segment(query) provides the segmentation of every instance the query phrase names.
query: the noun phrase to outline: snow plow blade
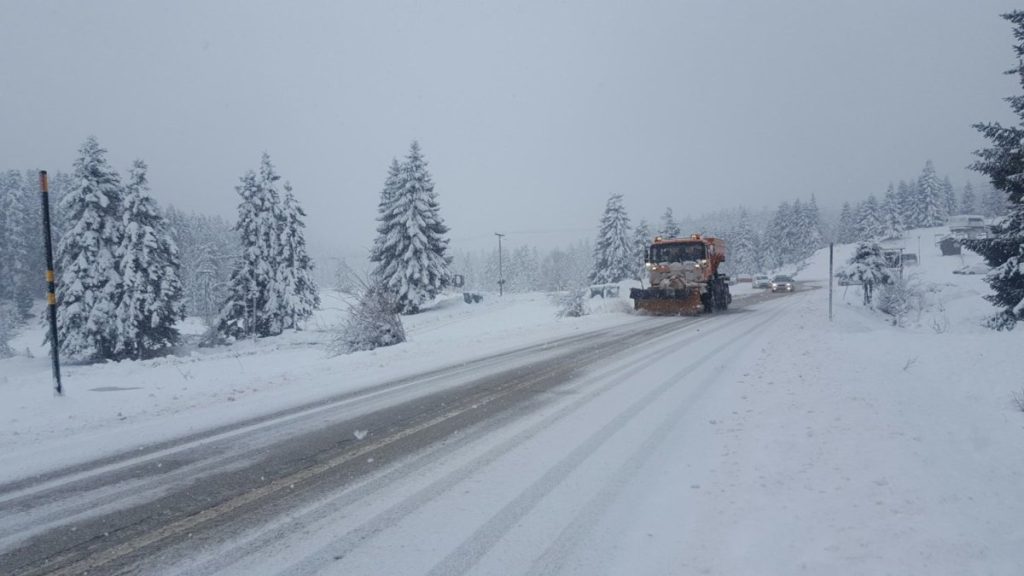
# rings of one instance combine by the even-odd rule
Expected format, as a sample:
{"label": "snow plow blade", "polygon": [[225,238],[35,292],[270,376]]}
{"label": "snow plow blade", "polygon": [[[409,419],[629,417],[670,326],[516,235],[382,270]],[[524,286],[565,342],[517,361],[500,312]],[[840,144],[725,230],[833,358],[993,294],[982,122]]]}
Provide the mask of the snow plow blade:
{"label": "snow plow blade", "polygon": [[705,308],[698,289],[639,289],[633,288],[629,295],[634,301],[635,310],[648,312],[657,315],[696,315],[704,312]]}

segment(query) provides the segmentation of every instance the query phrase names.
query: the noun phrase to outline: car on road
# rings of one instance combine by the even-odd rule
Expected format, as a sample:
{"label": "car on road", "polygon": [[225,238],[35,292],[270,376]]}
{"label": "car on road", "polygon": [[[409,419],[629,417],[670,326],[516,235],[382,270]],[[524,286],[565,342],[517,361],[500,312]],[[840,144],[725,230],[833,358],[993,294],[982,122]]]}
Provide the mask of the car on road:
{"label": "car on road", "polygon": [[771,291],[774,292],[784,291],[791,292],[795,290],[795,283],[792,277],[784,275],[777,275],[771,280],[770,287]]}
{"label": "car on road", "polygon": [[770,278],[766,275],[760,274],[754,276],[752,280],[752,288],[756,289],[760,289],[769,288],[771,283]]}

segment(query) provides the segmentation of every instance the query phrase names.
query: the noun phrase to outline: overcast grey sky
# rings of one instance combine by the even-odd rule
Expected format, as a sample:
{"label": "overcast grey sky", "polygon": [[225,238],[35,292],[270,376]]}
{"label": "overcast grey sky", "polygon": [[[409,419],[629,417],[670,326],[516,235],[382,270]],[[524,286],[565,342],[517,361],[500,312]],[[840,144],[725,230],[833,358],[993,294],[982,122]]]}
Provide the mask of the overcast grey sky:
{"label": "overcast grey sky", "polygon": [[83,139],[95,134],[121,171],[137,156],[149,162],[153,194],[160,202],[234,218],[237,179],[267,150],[309,213],[309,236],[315,247],[362,254],[372,241],[378,196],[391,157],[404,155],[412,138],[419,139],[432,170],[443,213],[457,247],[491,246],[495,230],[509,233],[508,242],[540,245],[593,235],[608,194],[622,192],[631,217],[655,220],[667,205],[683,216],[741,204],[757,208],[814,193],[825,207],[883,192],[888,182],[916,175],[928,158],[959,187],[968,178],[983,180],[965,169],[973,150],[985,144],[970,126],[977,121],[1013,121],[1002,98],[1020,91],[1013,79],[1000,73],[1013,65],[1011,27],[997,15],[1015,8],[1013,1],[981,0],[707,0],[593,2],[187,1],[0,1],[5,26],[0,39],[0,168],[69,169]]}

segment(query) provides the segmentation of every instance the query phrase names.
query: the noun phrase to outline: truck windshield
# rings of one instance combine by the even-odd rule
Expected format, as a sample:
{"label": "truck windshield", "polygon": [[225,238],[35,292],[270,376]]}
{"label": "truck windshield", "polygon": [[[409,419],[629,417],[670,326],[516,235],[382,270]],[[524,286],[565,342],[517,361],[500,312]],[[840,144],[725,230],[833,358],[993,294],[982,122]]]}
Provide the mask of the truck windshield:
{"label": "truck windshield", "polygon": [[694,242],[692,243],[668,244],[656,244],[651,246],[650,253],[651,262],[660,263],[694,261],[701,260],[706,258],[706,251],[704,243]]}

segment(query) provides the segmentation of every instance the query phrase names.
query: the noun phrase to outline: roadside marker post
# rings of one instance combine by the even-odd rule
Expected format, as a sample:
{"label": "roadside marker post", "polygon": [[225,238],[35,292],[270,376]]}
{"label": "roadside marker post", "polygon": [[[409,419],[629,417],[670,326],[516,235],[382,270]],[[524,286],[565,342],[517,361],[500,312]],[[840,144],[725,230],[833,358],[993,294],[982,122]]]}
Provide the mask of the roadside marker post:
{"label": "roadside marker post", "polygon": [[56,395],[63,395],[60,368],[56,308],[55,276],[54,269],[51,230],[50,210],[48,190],[48,179],[46,171],[39,171],[39,183],[41,194],[43,228],[47,268],[46,272],[49,327],[49,332],[51,347],[52,370]]}
{"label": "roadside marker post", "polygon": [[829,299],[828,318],[830,322],[833,320],[833,267],[834,247],[834,243],[830,242],[829,247]]}

